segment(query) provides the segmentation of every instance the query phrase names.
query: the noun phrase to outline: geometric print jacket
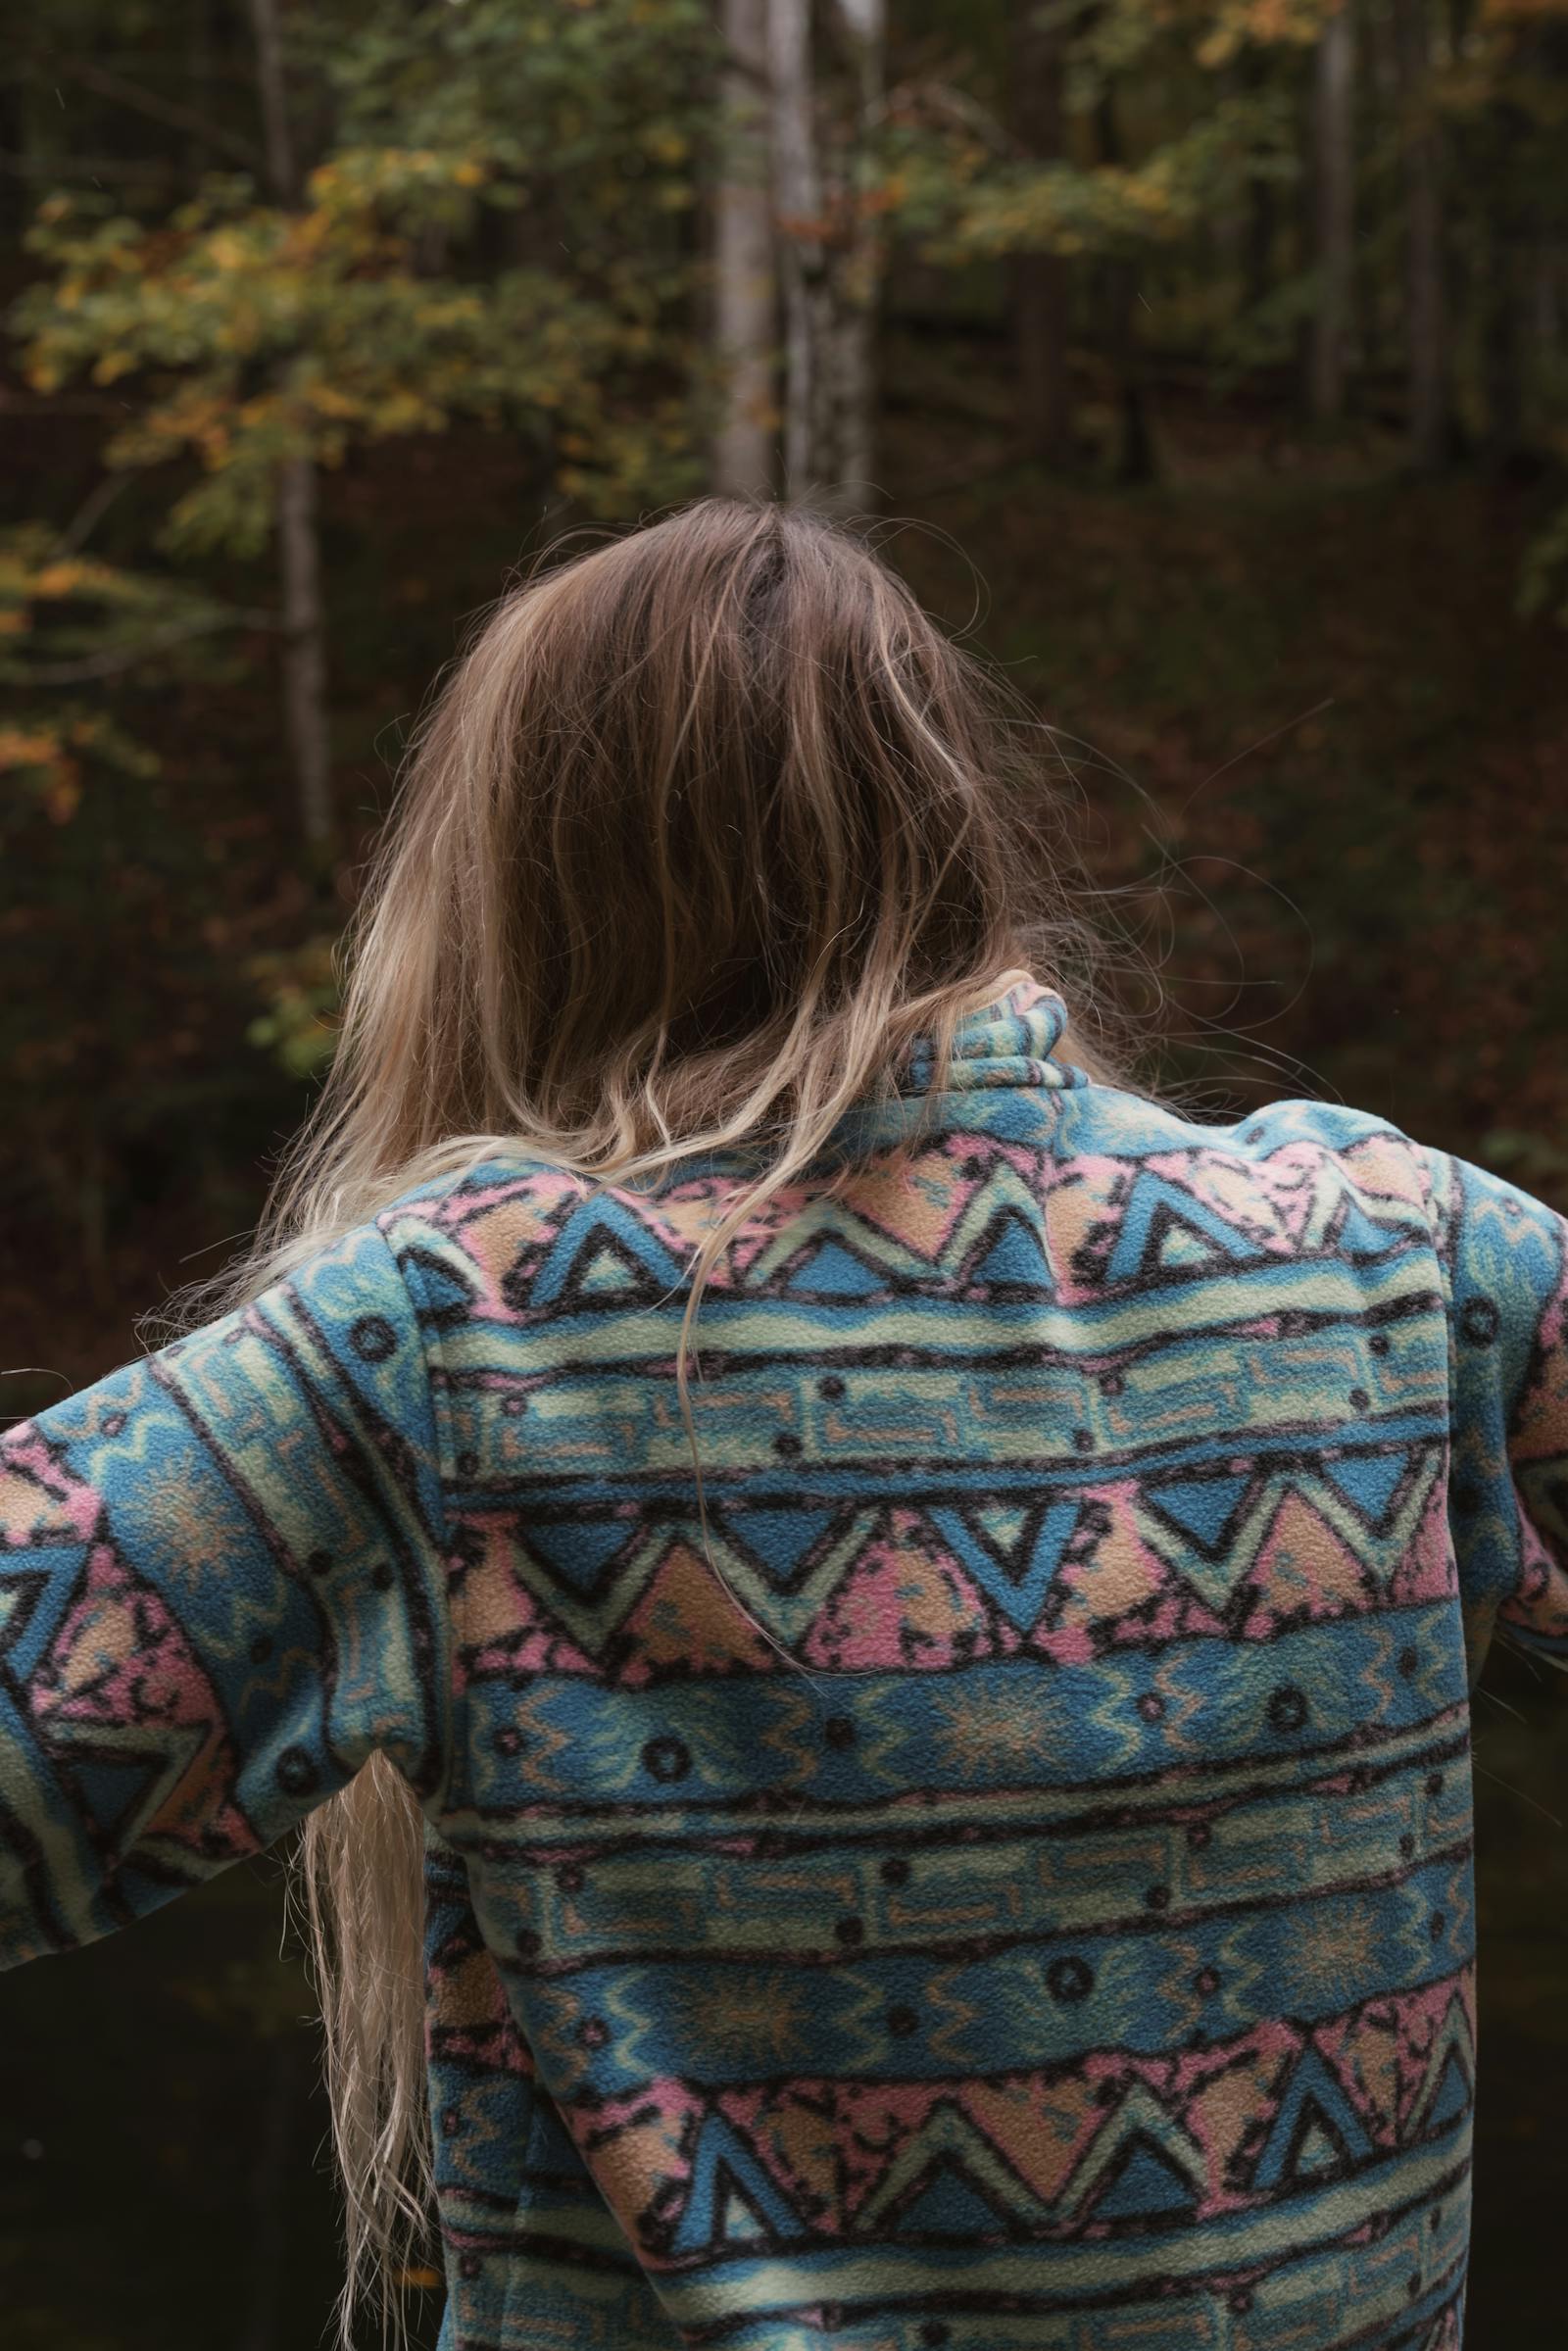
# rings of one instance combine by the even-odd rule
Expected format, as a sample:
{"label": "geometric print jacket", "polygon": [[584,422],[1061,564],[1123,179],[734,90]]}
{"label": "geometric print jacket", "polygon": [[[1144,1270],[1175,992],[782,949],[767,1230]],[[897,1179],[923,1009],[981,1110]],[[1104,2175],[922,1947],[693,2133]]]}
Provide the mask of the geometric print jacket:
{"label": "geometric print jacket", "polygon": [[713,1558],[776,1649],[709,1572],[672,1373],[690,1256],[749,1168],[717,1155],[642,1185],[593,1187],[524,1156],[416,1189],[244,1306],[12,1428],[0,1443],[0,1961],[13,1965],[110,1934],[288,1832],[383,1749],[424,1814],[426,2048],[450,2351],[1457,2351],[1463,2316],[1476,2026],[1469,1694],[1494,1633],[1568,1659],[1568,1224],[1539,1200],[1366,1113],[1301,1100],[1204,1126],[1053,1058],[1066,1007],[1027,978],[962,1022],[941,1088],[917,1040],[890,1100],[867,1096],[809,1173],[735,1238],[704,1296],[691,1390]]}

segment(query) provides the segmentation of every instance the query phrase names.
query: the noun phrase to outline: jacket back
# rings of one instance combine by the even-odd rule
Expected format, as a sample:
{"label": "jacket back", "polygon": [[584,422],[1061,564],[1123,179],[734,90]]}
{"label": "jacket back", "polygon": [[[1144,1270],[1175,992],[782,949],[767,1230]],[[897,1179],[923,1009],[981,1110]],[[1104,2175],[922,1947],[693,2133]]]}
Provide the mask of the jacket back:
{"label": "jacket back", "polygon": [[1364,1113],[1290,1101],[1224,1128],[1196,1124],[1056,1061],[1060,999],[1025,982],[961,1026],[940,1095],[917,1050],[898,1100],[846,1121],[847,1173],[797,1184],[736,1238],[704,1295],[691,1391],[707,1529],[673,1377],[690,1255],[748,1171],[712,1159],[653,1187],[593,1187],[520,1158],[413,1193],[249,1308],[27,1422],[3,1442],[1,1574],[34,1579],[0,1765],[14,1858],[0,1906],[13,1960],[106,1933],[287,1829],[383,1747],[418,1791],[425,1824],[427,2057],[448,2295],[442,2351],[581,2346],[1114,2351],[1459,2344],[1476,2037],[1468,1692],[1498,1620],[1547,1658],[1568,1655],[1568,1225],[1537,1200]]}

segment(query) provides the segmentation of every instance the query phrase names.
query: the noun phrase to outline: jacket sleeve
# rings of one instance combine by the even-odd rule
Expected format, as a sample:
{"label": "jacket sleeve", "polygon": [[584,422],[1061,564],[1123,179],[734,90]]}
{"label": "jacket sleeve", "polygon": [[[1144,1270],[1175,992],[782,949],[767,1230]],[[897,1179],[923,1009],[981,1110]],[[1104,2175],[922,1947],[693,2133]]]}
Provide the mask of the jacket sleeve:
{"label": "jacket sleeve", "polygon": [[1448,1331],[1450,1414],[1449,1522],[1458,1568],[1472,1685],[1494,1634],[1560,1667],[1568,1667],[1568,1220],[1533,1197],[1460,1158],[1425,1150]]}
{"label": "jacket sleeve", "polygon": [[279,1837],[384,1749],[433,1818],[443,1798],[453,1750],[450,1635],[444,1595],[441,1480],[430,1387],[417,1313],[378,1224],[367,1223],[225,1317],[14,1426],[0,1438],[0,1966],[93,1941]]}

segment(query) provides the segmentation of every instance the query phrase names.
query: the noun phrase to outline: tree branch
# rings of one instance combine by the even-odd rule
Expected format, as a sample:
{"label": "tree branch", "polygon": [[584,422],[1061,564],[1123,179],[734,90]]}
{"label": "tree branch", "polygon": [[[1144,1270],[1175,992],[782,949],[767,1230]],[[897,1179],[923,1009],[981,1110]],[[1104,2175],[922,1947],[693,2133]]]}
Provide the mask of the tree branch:
{"label": "tree branch", "polygon": [[172,127],[192,133],[255,170],[262,160],[252,142],[217,123],[197,110],[159,95],[84,60],[50,55],[42,62],[34,62],[34,70],[40,77],[51,76],[74,80],[89,90]]}
{"label": "tree branch", "polygon": [[90,657],[74,662],[35,665],[15,664],[12,679],[29,686],[57,686],[88,682],[122,673],[154,653],[179,642],[235,625],[276,630],[281,626],[278,616],[271,612],[242,608],[198,619],[173,623],[151,633],[134,646]]}
{"label": "tree branch", "polygon": [[85,500],[53,547],[50,558],[56,560],[79,551],[109,507],[139,473],[139,469],[108,473]]}

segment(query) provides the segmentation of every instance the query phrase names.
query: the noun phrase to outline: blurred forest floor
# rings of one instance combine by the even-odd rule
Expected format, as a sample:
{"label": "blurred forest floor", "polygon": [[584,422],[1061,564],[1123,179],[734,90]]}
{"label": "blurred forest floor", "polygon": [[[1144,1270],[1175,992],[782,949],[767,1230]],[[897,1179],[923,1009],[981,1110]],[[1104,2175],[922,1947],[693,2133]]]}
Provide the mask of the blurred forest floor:
{"label": "blurred forest floor", "polygon": [[[1008,453],[1005,344],[890,332],[883,459],[893,560],[951,629],[971,629],[1076,749],[1077,784],[1095,876],[1123,922],[1143,923],[1171,999],[1168,1070],[1221,1117],[1293,1093],[1344,1098],[1568,1207],[1568,683],[1561,631],[1513,616],[1520,553],[1538,517],[1528,489],[1467,475],[1413,480],[1373,426],[1321,445],[1294,437],[1264,403],[1166,390],[1156,400],[1164,481],[1136,492],[1053,480]],[[307,1985],[292,1944],[282,1956],[278,1855],[223,1878],[114,1941],[7,1981],[8,2111],[23,2123],[0,2149],[0,2295],[6,2351],[293,2351],[322,2341],[336,2278],[335,2213]],[[9,1223],[0,1274],[8,1360],[53,1371],[18,1411],[128,1358],[131,1317],[220,1260],[262,1204],[264,1166],[301,1113],[301,1090],[243,1038],[256,1006],[233,969],[236,954],[293,943],[302,913],[269,645],[247,664],[124,710],[164,757],[157,796],[128,785],[115,825],[43,841],[96,915],[47,986],[63,1000],[112,995],[125,1047],[102,1065],[105,1094],[143,1105],[119,1128],[81,1230],[102,1226],[89,1281],[72,1205],[41,1183]],[[1555,2351],[1563,2336],[1557,2245],[1568,2006],[1568,1686],[1498,1655],[1476,1706],[1482,2016],[1475,2240],[1467,2336],[1485,2351]],[[497,438],[457,433],[388,450],[325,483],[338,784],[368,838],[386,800],[399,738],[456,634],[533,546],[543,496],[524,457]],[[12,917],[0,938],[18,985],[38,986],[34,934]],[[45,474],[71,459],[51,423],[31,454]],[[124,2220],[163,2207],[169,2223],[150,2242]],[[433,2342],[441,2295],[425,2294],[419,2343]]]}

